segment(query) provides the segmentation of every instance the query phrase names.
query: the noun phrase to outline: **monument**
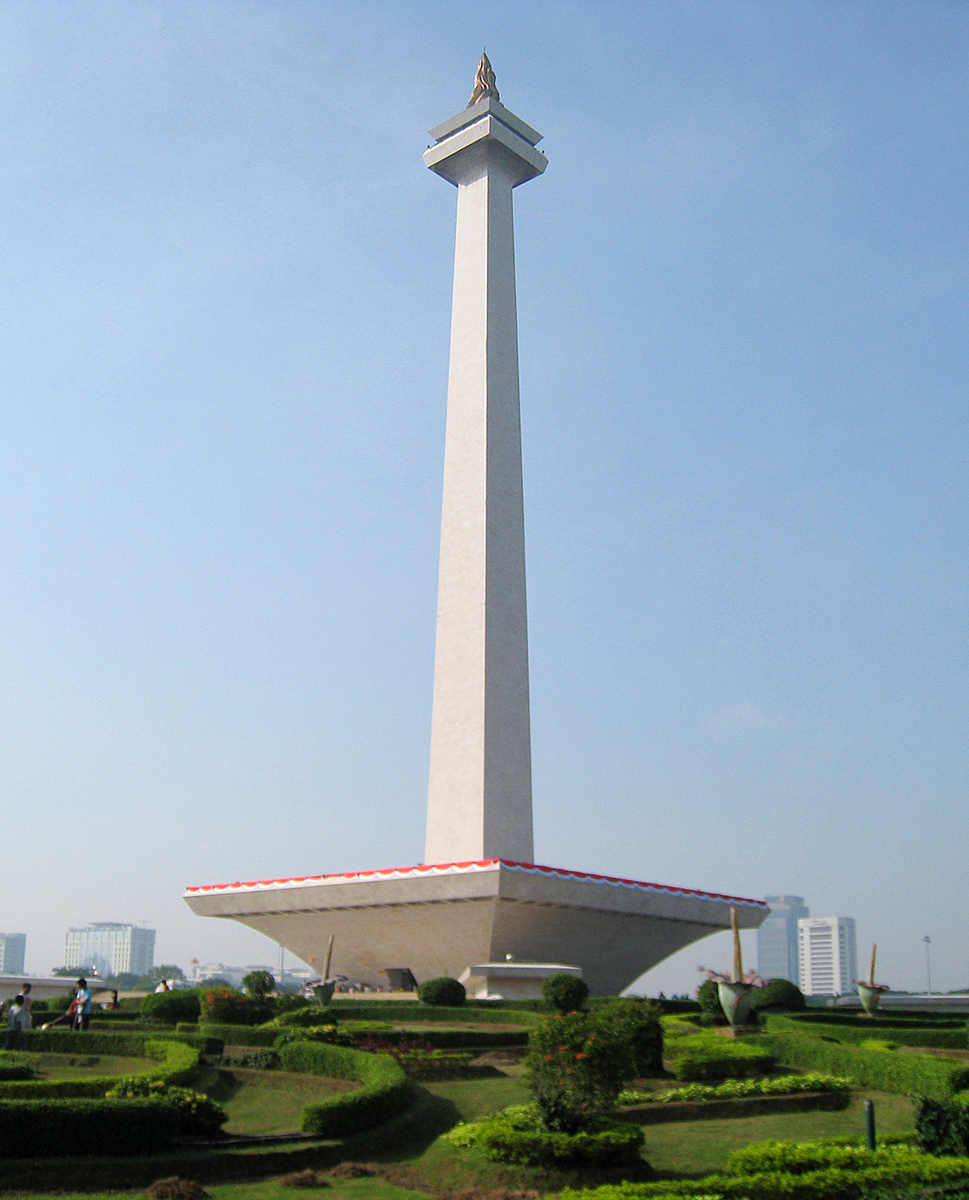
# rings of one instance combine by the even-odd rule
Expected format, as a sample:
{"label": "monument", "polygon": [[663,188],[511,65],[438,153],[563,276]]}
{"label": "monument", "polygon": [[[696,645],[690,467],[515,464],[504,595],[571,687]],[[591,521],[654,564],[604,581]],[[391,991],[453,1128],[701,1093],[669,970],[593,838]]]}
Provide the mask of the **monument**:
{"label": "monument", "polygon": [[431,131],[435,144],[423,155],[427,166],[458,189],[429,792],[425,864],[403,868],[187,888],[185,900],[200,915],[233,918],[262,932],[305,961],[322,961],[322,948],[334,934],[333,970],[375,987],[385,983],[388,968],[410,968],[419,980],[439,975],[491,977],[487,968],[506,961],[578,965],[593,992],[615,994],[676,950],[729,926],[732,905],[743,927],[757,927],[770,910],[760,901],[535,865],[533,849],[526,601],[512,191],[543,172],[548,161],[536,147],[541,136],[501,104],[491,64],[483,54],[467,108]]}

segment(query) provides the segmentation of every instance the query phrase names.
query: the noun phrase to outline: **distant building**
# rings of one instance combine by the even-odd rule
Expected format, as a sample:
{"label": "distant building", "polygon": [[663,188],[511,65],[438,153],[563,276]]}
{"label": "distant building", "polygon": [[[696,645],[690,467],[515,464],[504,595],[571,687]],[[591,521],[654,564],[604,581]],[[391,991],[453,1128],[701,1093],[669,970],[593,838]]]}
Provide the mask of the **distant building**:
{"label": "distant building", "polygon": [[797,921],[800,988],[805,995],[840,995],[854,991],[854,982],[857,978],[856,938],[854,917],[828,917],[824,918],[802,918]]}
{"label": "distant building", "polygon": [[24,974],[26,934],[21,933],[0,933],[0,974]]}
{"label": "distant building", "polygon": [[67,931],[65,962],[66,967],[88,970],[94,967],[102,978],[127,972],[141,977],[154,966],[155,931],[123,923],[101,922],[89,924],[86,928],[72,928]]}
{"label": "distant building", "polygon": [[757,931],[758,974],[765,979],[784,978],[799,986],[800,978],[798,955],[798,921],[810,915],[802,897],[790,895],[764,897],[770,908],[770,914]]}

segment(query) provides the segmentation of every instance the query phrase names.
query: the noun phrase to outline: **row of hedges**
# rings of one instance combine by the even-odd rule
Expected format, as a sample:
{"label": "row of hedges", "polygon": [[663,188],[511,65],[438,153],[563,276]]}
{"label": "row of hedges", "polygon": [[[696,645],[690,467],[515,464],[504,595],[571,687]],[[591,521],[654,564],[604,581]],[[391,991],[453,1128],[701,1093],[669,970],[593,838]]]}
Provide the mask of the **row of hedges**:
{"label": "row of hedges", "polygon": [[[106,1091],[118,1083],[118,1076],[97,1076],[74,1079],[0,1081],[0,1098],[11,1101],[17,1099],[36,1101],[43,1099],[63,1099],[83,1097],[103,1098]],[[183,1085],[191,1081],[197,1071],[199,1063],[199,1050],[178,1041],[147,1039],[139,1053],[145,1057],[158,1060],[158,1065],[137,1074],[143,1077],[174,1085]],[[122,1054],[126,1051],[114,1050],[114,1054]]]}
{"label": "row of hedges", "polygon": [[673,1077],[683,1080],[705,1080],[731,1078],[742,1078],[769,1073],[775,1065],[774,1049],[763,1045],[731,1040],[716,1034],[697,1034],[668,1039],[666,1052]]}
{"label": "row of hedges", "polygon": [[[421,1028],[419,1036],[436,1049],[480,1049],[518,1047],[525,1046],[528,1040],[527,1030],[444,1030]],[[213,1024],[199,1025],[199,1037],[211,1039],[218,1039],[226,1044],[250,1047],[272,1047],[285,1028],[279,1026],[265,1027],[253,1027]],[[348,1028],[348,1024],[337,1027],[353,1036],[376,1036],[389,1040],[403,1040],[414,1036],[413,1032],[389,1028],[383,1023],[375,1030],[356,1029]],[[321,1022],[326,1018],[320,1013]],[[178,1026],[180,1038],[182,1027]]]}
{"label": "row of hedges", "polygon": [[0,1099],[0,1158],[78,1155],[126,1155],[155,1153],[169,1146],[178,1132],[180,1117],[176,1109],[149,1099]]}
{"label": "row of hedges", "polygon": [[820,1037],[793,1027],[787,1018],[777,1015],[768,1018],[766,1039],[781,1063],[794,1068],[824,1071],[848,1076],[861,1086],[908,1095],[921,1095],[942,1101],[969,1087],[969,1066],[954,1060],[901,1051],[860,1047]]}
{"label": "row of hedges", "polygon": [[341,1137],[382,1123],[400,1114],[410,1101],[410,1090],[404,1070],[390,1056],[369,1054],[347,1048],[307,1042],[292,1042],[279,1050],[281,1068],[287,1070],[335,1078],[359,1080],[363,1086],[355,1091],[337,1094],[307,1105],[303,1109],[301,1127],[304,1132],[327,1138]]}
{"label": "row of hedges", "polygon": [[[203,1024],[198,1027],[200,1037],[204,1039],[217,1040],[224,1044],[249,1047],[272,1047],[282,1030],[278,1027],[265,1028],[218,1024]],[[192,1036],[181,1032],[183,1026],[179,1025],[176,1033],[180,1037]]]}
{"label": "row of hedges", "polygon": [[914,1021],[904,1022],[888,1018],[842,1017],[838,1022],[799,1016],[785,1016],[791,1027],[818,1036],[829,1036],[843,1042],[858,1044],[875,1036],[913,1047],[951,1049],[966,1049],[967,1033],[965,1023],[958,1021],[937,1021],[929,1025]]}
{"label": "row of hedges", "polygon": [[881,1147],[873,1152],[858,1146],[841,1146],[819,1143],[766,1143],[746,1147],[731,1155],[721,1173],[696,1180],[684,1180],[649,1183],[620,1183],[587,1190],[563,1189],[557,1200],[671,1200],[675,1197],[717,1197],[726,1200],[854,1200],[909,1189],[944,1188],[969,1181],[969,1158],[936,1158],[905,1146]]}
{"label": "row of hedges", "polygon": [[144,1048],[148,1041],[175,1041],[192,1046],[203,1054],[221,1054],[224,1047],[221,1040],[203,1033],[179,1033],[156,1030],[133,1032],[95,1031],[75,1032],[61,1027],[45,1030],[34,1028],[27,1031],[25,1037],[27,1051],[46,1053],[84,1053],[139,1057],[144,1055]]}
{"label": "row of hedges", "polygon": [[349,1019],[389,1021],[396,1025],[429,1022],[455,1022],[463,1024],[508,1024],[532,1027],[538,1024],[542,1016],[542,1011],[526,1007],[529,1002],[509,1002],[516,1007],[500,1007],[501,1002],[477,1005],[473,1003],[458,1007],[429,1006],[416,1001],[343,1001],[334,1001],[327,1010],[327,1020],[331,1015],[339,1019]]}

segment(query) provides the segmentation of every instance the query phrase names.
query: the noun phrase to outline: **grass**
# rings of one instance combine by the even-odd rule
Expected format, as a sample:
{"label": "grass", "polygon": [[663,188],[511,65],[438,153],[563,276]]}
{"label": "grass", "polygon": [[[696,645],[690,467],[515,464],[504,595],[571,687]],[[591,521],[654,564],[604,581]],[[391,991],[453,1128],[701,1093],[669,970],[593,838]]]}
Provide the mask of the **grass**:
{"label": "grass", "polygon": [[154,1061],[140,1057],[125,1057],[104,1055],[43,1053],[23,1052],[23,1056],[35,1070],[37,1079],[74,1079],[90,1077],[131,1075],[142,1072],[158,1064]]}
{"label": "grass", "polygon": [[283,1071],[263,1071],[237,1068],[227,1069],[206,1068],[200,1075],[195,1085],[221,1103],[229,1115],[225,1129],[227,1133],[267,1134],[299,1132],[302,1109],[305,1105],[329,1093],[352,1090],[359,1085],[351,1081],[329,1079]]}

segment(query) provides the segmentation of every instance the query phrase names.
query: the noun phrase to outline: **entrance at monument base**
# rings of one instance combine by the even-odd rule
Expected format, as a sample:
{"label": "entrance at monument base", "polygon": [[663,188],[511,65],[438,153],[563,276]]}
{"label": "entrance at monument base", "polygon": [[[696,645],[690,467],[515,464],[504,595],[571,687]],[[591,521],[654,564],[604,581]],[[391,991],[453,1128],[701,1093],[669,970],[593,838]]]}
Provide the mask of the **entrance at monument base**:
{"label": "entrance at monument base", "polygon": [[736,907],[741,928],[756,928],[769,913],[765,902],[501,860],[490,860],[323,876],[311,876],[189,888],[183,897],[196,914],[234,919],[267,935],[303,961],[322,963],[330,934],[334,937],[332,971],[376,989],[388,985],[382,970],[389,963],[407,963],[419,982],[442,975],[458,978],[474,964],[503,963],[508,955],[520,962],[573,965],[581,971],[593,994],[615,995],[671,954],[708,935],[730,928],[730,907]]}
{"label": "entrance at monument base", "polygon": [[469,998],[478,999],[530,1000],[541,999],[543,986],[547,979],[555,975],[567,974],[582,978],[582,971],[579,967],[557,964],[507,961],[503,962],[475,964],[466,969],[458,978],[465,987]]}

